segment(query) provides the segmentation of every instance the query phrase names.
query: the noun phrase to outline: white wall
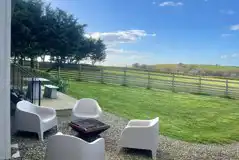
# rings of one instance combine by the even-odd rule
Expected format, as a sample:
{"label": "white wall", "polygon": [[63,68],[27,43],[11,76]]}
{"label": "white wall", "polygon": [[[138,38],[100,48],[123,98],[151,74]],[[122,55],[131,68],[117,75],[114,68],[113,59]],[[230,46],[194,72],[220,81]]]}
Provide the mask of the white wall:
{"label": "white wall", "polygon": [[0,0],[0,159],[9,159],[10,157],[10,149],[11,151],[10,144],[10,137],[11,139],[10,130],[10,44],[11,22],[11,0]]}

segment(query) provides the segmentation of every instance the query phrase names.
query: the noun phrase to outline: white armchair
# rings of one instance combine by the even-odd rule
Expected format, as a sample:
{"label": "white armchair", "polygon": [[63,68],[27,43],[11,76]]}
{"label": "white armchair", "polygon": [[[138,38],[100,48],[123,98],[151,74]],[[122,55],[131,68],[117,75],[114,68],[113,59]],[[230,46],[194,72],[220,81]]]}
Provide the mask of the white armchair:
{"label": "white armchair", "polygon": [[78,100],[75,105],[73,109],[72,110],[72,120],[82,119],[87,118],[95,118],[95,119],[100,117],[102,113],[102,112],[101,108],[96,100],[89,98],[83,98],[79,100]]}
{"label": "white armchair", "polygon": [[50,136],[47,146],[45,160],[105,160],[105,142],[103,138],[98,139],[93,142],[89,143],[77,137],[69,135],[64,135],[61,133],[59,133],[55,135],[51,137]]}
{"label": "white armchair", "polygon": [[15,115],[16,116],[15,121],[16,131],[22,131],[35,132],[38,134],[39,138],[39,139],[43,141],[43,136],[44,132],[54,127],[55,126],[57,126],[57,121],[56,112],[54,109],[45,107],[41,107],[33,104],[27,101],[24,100],[17,103],[17,107]]}
{"label": "white armchair", "polygon": [[121,134],[121,136],[118,145],[118,150],[119,152],[121,147],[130,148],[140,149],[151,150],[153,159],[156,159],[156,155],[159,141],[159,119],[158,117],[152,120],[133,120],[129,121],[129,122]]}

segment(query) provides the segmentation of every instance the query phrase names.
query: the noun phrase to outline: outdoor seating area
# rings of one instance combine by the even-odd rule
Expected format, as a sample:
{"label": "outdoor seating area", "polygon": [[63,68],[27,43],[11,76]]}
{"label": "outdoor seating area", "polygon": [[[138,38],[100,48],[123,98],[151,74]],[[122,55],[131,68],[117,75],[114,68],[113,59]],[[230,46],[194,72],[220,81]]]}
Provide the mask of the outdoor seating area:
{"label": "outdoor seating area", "polygon": [[[186,142],[169,138],[159,134],[159,119],[157,118],[150,120],[129,120],[104,111],[102,111],[99,117],[90,119],[89,117],[80,120],[86,123],[78,123],[82,130],[73,129],[72,122],[74,122],[72,119],[73,110],[74,106],[78,106],[79,101],[67,95],[60,93],[60,99],[50,99],[46,101],[42,101],[45,107],[55,108],[54,106],[60,105],[64,99],[65,101],[65,109],[56,109],[57,125],[44,133],[44,137],[43,141],[39,140],[38,133],[30,132],[18,132],[12,135],[12,144],[17,144],[20,158],[12,158],[16,160],[24,159],[39,160],[47,158],[50,159],[58,159],[64,155],[72,155],[71,159],[74,160],[74,155],[82,159],[97,155],[97,157],[104,155],[104,159],[108,160],[135,159],[139,160],[160,159],[168,160],[169,159],[213,159],[213,157],[217,159],[226,159],[230,157],[236,157],[237,153],[235,149],[239,146],[227,145],[220,146],[214,145],[193,144]],[[97,134],[88,134],[91,136],[83,136],[83,132],[87,134],[93,131],[97,131]],[[103,129],[99,132],[93,128],[91,128],[96,126]],[[94,148],[94,152],[87,152],[87,150],[92,150],[92,146]],[[16,148],[12,148],[12,154],[16,152]],[[81,147],[77,149],[74,145]],[[97,109],[100,105],[97,102]],[[59,143],[64,144],[66,145],[58,145]],[[84,157],[81,153],[84,152]],[[60,131],[63,135],[59,134]],[[92,102],[96,102],[93,99]],[[46,104],[52,104],[47,106]],[[55,150],[52,149],[54,146]]]}
{"label": "outdoor seating area", "polygon": [[[108,124],[103,122],[102,117],[103,112],[100,106],[96,100],[89,98],[84,98],[79,100],[78,100],[72,109],[70,118],[63,122],[58,123],[56,110],[54,108],[38,106],[25,100],[19,101],[17,104],[14,121],[15,137],[17,139],[23,134],[29,133],[38,135],[38,137],[42,143],[49,138],[46,151],[44,151],[45,159],[50,160],[63,160],[67,159],[76,160],[80,159],[85,160],[92,159],[105,160],[105,139],[99,135],[111,127]],[[122,133],[118,144],[116,144],[117,152],[122,147],[141,149],[149,150],[152,151],[152,155],[153,159],[156,159],[156,153],[158,145],[158,118],[151,120],[133,120],[128,123]],[[43,132],[49,131],[51,132],[54,128],[54,133],[45,137]],[[65,132],[62,127],[66,125],[70,133]],[[151,140],[144,138],[148,136]],[[19,152],[19,156],[21,157],[21,152]],[[32,138],[36,141],[38,139]]]}
{"label": "outdoor seating area", "polygon": [[[230,157],[237,157],[237,150],[236,150],[239,146],[235,144],[235,145],[218,146],[212,145],[207,146],[202,144],[196,144],[192,145],[189,143],[177,140],[171,139],[160,134],[157,155],[157,159],[167,160],[178,159],[189,159],[187,160],[196,159],[230,159]],[[20,160],[24,159],[39,160],[43,160],[45,157],[47,144],[50,137],[58,132],[69,135],[77,135],[78,133],[69,127],[71,116],[71,110],[63,110],[57,111],[58,117],[58,131],[54,128],[44,134],[44,141],[39,141],[36,134],[28,133],[19,133],[12,136],[12,143],[16,144],[17,142],[20,153],[21,158],[17,158],[12,160]],[[105,111],[101,116],[100,120],[105,123],[109,124],[111,127],[106,131],[101,134],[101,136],[105,141],[105,160],[135,160],[151,160],[151,152],[146,150],[129,149],[125,148],[121,149],[119,153],[117,152],[118,142],[120,138],[122,132],[125,127],[128,123],[128,120],[114,115]],[[15,149],[13,149],[14,154]]]}

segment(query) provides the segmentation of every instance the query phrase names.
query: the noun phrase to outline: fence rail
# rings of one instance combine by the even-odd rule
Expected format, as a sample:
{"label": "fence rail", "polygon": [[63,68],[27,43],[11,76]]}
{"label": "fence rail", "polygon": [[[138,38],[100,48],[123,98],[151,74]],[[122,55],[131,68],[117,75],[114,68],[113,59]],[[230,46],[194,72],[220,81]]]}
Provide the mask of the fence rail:
{"label": "fence rail", "polygon": [[[126,86],[133,86],[144,87],[150,89],[162,89],[171,90],[174,92],[186,92],[212,95],[230,97],[239,99],[239,81],[235,80],[224,79],[204,77],[200,76],[193,76],[181,75],[169,73],[168,74],[164,73],[157,73],[149,71],[132,70],[132,69],[125,68],[121,70],[117,69],[113,70],[112,68],[108,69],[103,67],[99,68],[95,68],[83,66],[80,66],[78,70],[72,70],[66,69],[68,70],[61,69],[59,75],[64,79],[76,80],[83,81],[89,81],[94,82],[116,84]],[[51,74],[58,75],[58,72],[54,70],[55,71],[51,71]]]}

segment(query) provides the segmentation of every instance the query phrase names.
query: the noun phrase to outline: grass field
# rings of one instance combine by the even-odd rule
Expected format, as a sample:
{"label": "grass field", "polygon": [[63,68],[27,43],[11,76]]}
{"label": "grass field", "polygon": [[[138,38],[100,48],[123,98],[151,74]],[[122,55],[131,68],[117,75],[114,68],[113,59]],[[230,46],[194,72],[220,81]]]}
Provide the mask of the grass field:
{"label": "grass field", "polygon": [[239,141],[239,101],[235,100],[209,96],[195,95],[183,93],[173,93],[169,91],[159,91],[147,90],[143,88],[134,88],[110,85],[71,81],[69,91],[68,89],[68,94],[78,98],[88,97],[97,99],[104,110],[129,119],[150,119],[158,116],[160,119],[160,134],[162,134],[173,138],[191,142],[208,143],[230,143],[235,141]]}
{"label": "grass field", "polygon": [[[225,66],[211,65],[207,65],[191,64],[185,64],[184,63],[185,67],[189,67],[193,69],[194,67],[195,69],[199,68],[204,70],[216,72],[217,71],[227,72],[229,72],[227,71],[232,72],[236,71],[237,72],[239,68],[238,66]],[[155,69],[159,69],[166,68],[173,69],[177,68],[177,65],[179,64],[155,64],[157,65],[152,65]]]}
{"label": "grass field", "polygon": [[[220,86],[226,86],[226,80],[224,79],[208,77],[202,77],[201,84],[204,85],[211,85]],[[193,76],[179,75],[175,75],[175,81],[178,82],[199,83],[199,76]],[[149,73],[151,74],[150,77],[153,80],[167,80],[171,81],[172,80],[172,76],[170,74],[156,73]],[[77,70],[61,70],[61,76],[64,78],[76,77],[79,76],[79,71]],[[138,71],[129,71],[125,74],[128,76],[136,76],[139,78],[147,78],[148,76],[146,72]],[[103,71],[106,74],[115,74],[123,77],[124,73],[122,70],[107,70],[107,69]],[[229,83],[229,87],[234,87],[239,89],[239,80],[230,80],[229,78],[228,83]],[[52,72],[55,76],[57,73],[57,71],[52,71]]]}
{"label": "grass field", "polygon": [[[225,79],[216,78],[208,77],[202,77],[202,79],[201,83],[207,85],[214,85],[225,86]],[[182,82],[194,83],[198,83],[199,79],[199,76],[195,76],[179,75],[175,75],[175,81]],[[169,75],[171,74],[155,73],[151,73],[151,78],[157,80],[172,80],[172,76]],[[147,72],[143,73],[142,71],[129,71],[127,75],[132,76],[137,76],[147,78]],[[228,80],[229,84],[229,87],[239,87],[239,81],[237,80]],[[115,73],[121,75],[125,74],[121,71],[117,71],[107,70],[104,72],[109,73]]]}

